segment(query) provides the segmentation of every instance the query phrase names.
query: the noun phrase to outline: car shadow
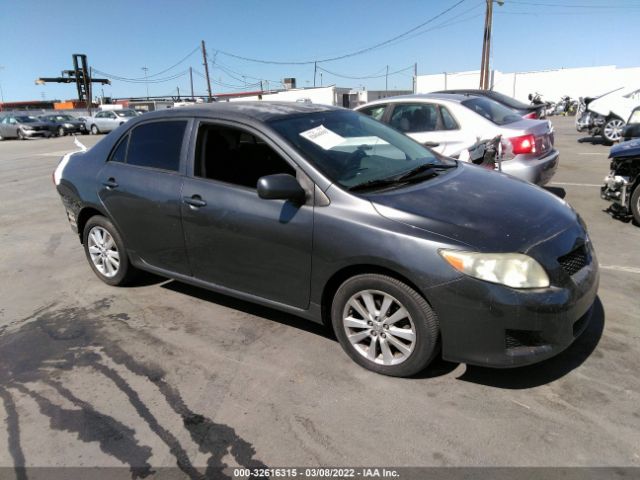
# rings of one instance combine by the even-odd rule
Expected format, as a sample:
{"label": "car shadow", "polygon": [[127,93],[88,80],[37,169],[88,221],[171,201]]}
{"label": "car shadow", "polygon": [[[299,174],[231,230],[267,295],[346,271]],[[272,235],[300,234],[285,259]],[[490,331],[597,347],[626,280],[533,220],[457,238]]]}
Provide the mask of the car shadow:
{"label": "car shadow", "polygon": [[587,136],[578,139],[578,143],[589,143],[593,145],[601,145],[606,147],[610,147],[611,145],[607,142],[600,136]]}
{"label": "car shadow", "polygon": [[595,303],[592,317],[587,328],[574,342],[569,348],[552,358],[533,365],[509,369],[496,369],[474,366],[468,366],[465,372],[457,379],[464,381],[504,389],[525,389],[532,388],[547,384],[561,378],[580,366],[589,358],[597,346],[602,336],[605,323],[605,314],[603,306],[598,296]]}
{"label": "car shadow", "polygon": [[128,288],[132,288],[149,286],[159,284],[169,280],[165,277],[161,277],[152,273],[144,271],[139,271],[135,277],[127,285]]}
{"label": "car shadow", "polygon": [[564,199],[565,198],[567,193],[565,189],[560,187],[551,187],[545,186],[544,189],[558,197],[562,199]]}
{"label": "car shadow", "polygon": [[284,312],[268,307],[242,300],[229,296],[177,281],[170,281],[160,286],[164,288],[228,308],[234,309],[245,313],[263,318],[315,334],[326,338],[336,340],[330,329],[322,325],[295,315]]}

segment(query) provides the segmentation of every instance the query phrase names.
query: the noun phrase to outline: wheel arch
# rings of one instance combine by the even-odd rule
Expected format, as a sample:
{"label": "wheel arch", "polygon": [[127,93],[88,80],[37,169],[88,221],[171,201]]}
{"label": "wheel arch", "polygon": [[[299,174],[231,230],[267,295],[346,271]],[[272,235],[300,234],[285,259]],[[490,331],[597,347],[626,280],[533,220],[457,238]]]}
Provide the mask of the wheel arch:
{"label": "wheel arch", "polygon": [[84,228],[88,220],[94,216],[98,215],[108,218],[106,214],[93,206],[84,206],[79,212],[76,221],[79,239],[81,244],[83,244],[83,236]]}
{"label": "wheel arch", "polygon": [[362,263],[346,266],[335,272],[324,285],[321,298],[321,313],[322,323],[327,327],[333,331],[331,319],[331,304],[334,296],[340,285],[348,279],[357,275],[366,274],[379,274],[391,277],[404,283],[413,289],[426,300],[433,309],[431,304],[414,282],[406,276],[391,268],[373,264]]}

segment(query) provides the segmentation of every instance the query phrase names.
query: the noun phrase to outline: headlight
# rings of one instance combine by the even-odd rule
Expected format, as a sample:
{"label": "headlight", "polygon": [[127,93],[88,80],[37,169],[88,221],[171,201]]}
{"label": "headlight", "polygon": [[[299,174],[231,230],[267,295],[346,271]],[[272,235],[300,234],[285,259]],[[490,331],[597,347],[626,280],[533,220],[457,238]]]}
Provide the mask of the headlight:
{"label": "headlight", "polygon": [[470,276],[486,281],[505,285],[514,288],[544,288],[550,285],[549,279],[543,267],[535,260],[527,255],[516,253],[491,253],[469,252],[449,250],[440,250],[440,255],[455,269]]}
{"label": "headlight", "polygon": [[66,128],[73,128],[74,126],[73,124],[67,123],[63,125]]}
{"label": "headlight", "polygon": [[33,127],[28,125],[23,125],[21,128],[24,130],[33,130]]}

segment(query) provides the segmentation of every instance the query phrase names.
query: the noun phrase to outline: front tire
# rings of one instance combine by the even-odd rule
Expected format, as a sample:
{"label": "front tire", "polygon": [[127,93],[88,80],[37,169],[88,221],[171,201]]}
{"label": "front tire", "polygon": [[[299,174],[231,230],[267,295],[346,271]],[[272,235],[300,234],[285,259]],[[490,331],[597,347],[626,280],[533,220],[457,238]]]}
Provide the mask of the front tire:
{"label": "front tire", "polygon": [[86,256],[93,271],[104,282],[113,286],[119,286],[127,284],[135,277],[136,269],[130,264],[122,238],[110,220],[100,215],[96,215],[90,218],[85,225],[83,233],[83,243]]}
{"label": "front tire", "polygon": [[601,133],[604,139],[607,143],[612,144],[620,140],[622,136],[622,131],[626,123],[621,119],[617,117],[611,117],[606,120],[606,122],[602,128],[602,132]]}
{"label": "front tire", "polygon": [[22,130],[20,129],[18,129],[17,135],[19,140],[26,140],[26,136]]}
{"label": "front tire", "polygon": [[91,134],[96,135],[100,133],[100,132],[97,126],[95,124],[91,126],[90,130]]}
{"label": "front tire", "polygon": [[634,219],[636,224],[640,226],[640,185],[637,185],[634,190],[631,196],[630,203],[630,208]]}
{"label": "front tire", "polygon": [[425,299],[413,289],[401,281],[385,275],[375,274],[361,274],[346,280],[338,289],[332,302],[331,317],[334,330],[341,345],[347,354],[358,364],[377,373],[391,376],[404,377],[413,375],[424,369],[438,352],[439,328],[437,317]]}
{"label": "front tire", "polygon": [[57,133],[59,137],[62,137],[66,135],[66,133],[63,127],[59,127]]}

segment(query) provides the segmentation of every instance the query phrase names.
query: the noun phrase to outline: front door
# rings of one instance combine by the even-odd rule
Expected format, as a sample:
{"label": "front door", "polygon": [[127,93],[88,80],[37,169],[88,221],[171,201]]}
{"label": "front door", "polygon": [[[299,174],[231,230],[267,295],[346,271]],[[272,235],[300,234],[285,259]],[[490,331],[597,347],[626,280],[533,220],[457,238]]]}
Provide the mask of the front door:
{"label": "front door", "polygon": [[198,128],[191,169],[184,181],[182,215],[187,251],[194,277],[228,288],[299,308],[306,308],[309,302],[310,288],[313,211],[312,200],[301,206],[285,200],[265,200],[258,197],[256,187],[258,178],[265,175],[283,173],[302,175],[275,149],[275,145],[257,132],[233,126],[202,123]]}
{"label": "front door", "polygon": [[189,275],[190,270],[186,255],[180,214],[182,179],[181,170],[185,129],[188,123],[185,119],[144,123],[137,126],[121,140],[108,161],[98,175],[101,186],[99,197],[122,236],[128,251],[149,265],[172,272]]}

